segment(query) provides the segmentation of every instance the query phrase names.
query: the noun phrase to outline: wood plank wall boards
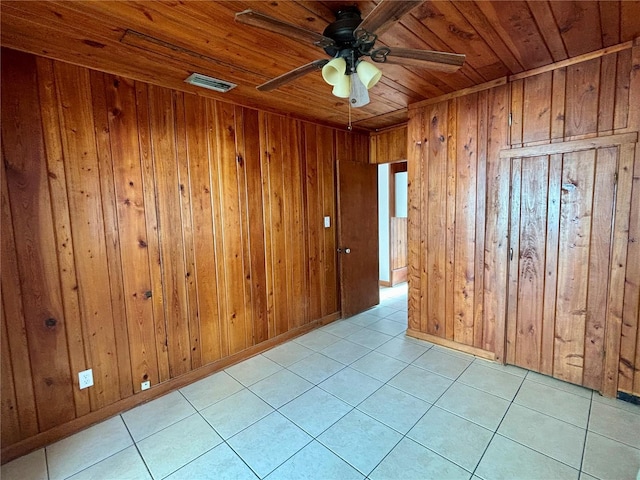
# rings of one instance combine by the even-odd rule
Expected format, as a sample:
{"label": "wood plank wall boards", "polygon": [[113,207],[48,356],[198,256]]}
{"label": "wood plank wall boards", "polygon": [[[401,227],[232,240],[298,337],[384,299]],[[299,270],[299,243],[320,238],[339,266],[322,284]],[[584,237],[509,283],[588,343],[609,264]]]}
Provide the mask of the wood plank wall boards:
{"label": "wood plank wall boards", "polygon": [[371,163],[391,163],[407,159],[407,127],[404,125],[397,128],[390,129],[380,132],[372,133],[370,137],[371,143],[370,147],[371,157]]}
{"label": "wood plank wall boards", "polygon": [[640,391],[640,320],[640,253],[637,247],[640,212],[638,131],[640,127],[640,47],[630,42],[511,77],[501,85],[487,85],[409,106],[409,125],[409,335],[516,364],[614,395],[618,390],[631,393]]}
{"label": "wood plank wall boards", "polygon": [[[205,375],[339,316],[336,238],[335,160],[341,158],[368,163],[369,134],[345,132],[151,85],[9,50],[2,50],[2,234],[1,238],[2,284],[2,462],[165,392]],[[91,367],[96,386],[79,391],[77,373]],[[152,382],[150,391],[140,391],[144,380]],[[325,229],[322,217],[331,216],[331,227]]]}

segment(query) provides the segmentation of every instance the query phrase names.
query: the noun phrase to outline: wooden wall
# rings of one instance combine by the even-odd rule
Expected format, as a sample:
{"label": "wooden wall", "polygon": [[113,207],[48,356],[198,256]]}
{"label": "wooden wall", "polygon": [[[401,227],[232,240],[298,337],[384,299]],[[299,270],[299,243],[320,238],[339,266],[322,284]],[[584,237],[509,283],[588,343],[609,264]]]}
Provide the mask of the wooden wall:
{"label": "wooden wall", "polygon": [[[523,153],[518,167],[504,150],[576,141],[575,150],[585,150],[590,140],[640,130],[640,47],[627,43],[609,54],[605,51],[513,77],[438,101],[423,102],[410,107],[409,136],[409,322],[410,334],[509,363],[514,363],[612,394],[617,390],[640,393],[640,332],[639,325],[640,269],[640,149],[636,143],[598,152],[599,158],[614,155],[599,166],[583,155],[538,160],[537,167],[526,171],[543,179],[540,188],[520,191],[527,163]],[[538,247],[514,242],[523,227],[513,219],[534,203],[543,210]],[[584,210],[574,210],[575,217],[569,218],[571,201],[560,185],[560,181],[580,186],[574,190],[589,200]],[[523,287],[533,257],[542,290],[528,291]],[[539,312],[545,323],[526,320],[526,306]],[[561,208],[565,219],[552,218]],[[586,230],[574,226],[579,217]],[[558,179],[548,168],[564,173]],[[509,249],[515,249],[515,261],[511,261]],[[546,350],[540,345],[546,341],[552,346]],[[576,256],[576,242],[582,248]]]}
{"label": "wooden wall", "polygon": [[[189,375],[191,380],[214,369],[195,370],[240,353],[322,319],[336,318],[340,308],[337,288],[335,158],[368,158],[368,135],[336,132],[329,128],[187,94],[5,49],[2,53],[2,429],[3,461],[8,447],[53,429],[63,435],[87,425],[73,419],[97,420],[152,397],[154,386]],[[92,368],[95,386],[79,391],[77,373]],[[139,394],[143,381],[151,381],[152,390]],[[331,229],[323,228],[323,216],[332,216]]]}

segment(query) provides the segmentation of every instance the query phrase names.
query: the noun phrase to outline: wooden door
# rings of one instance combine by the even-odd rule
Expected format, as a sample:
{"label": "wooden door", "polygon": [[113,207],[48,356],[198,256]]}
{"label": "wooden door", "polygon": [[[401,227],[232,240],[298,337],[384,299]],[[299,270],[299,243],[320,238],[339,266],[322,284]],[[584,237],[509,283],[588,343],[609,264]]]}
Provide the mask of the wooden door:
{"label": "wooden door", "polygon": [[556,154],[511,158],[511,189],[509,276],[506,362],[598,390],[602,389],[605,335],[611,266],[619,145]]}
{"label": "wooden door", "polygon": [[342,317],[347,317],[358,313],[379,303],[378,268],[379,264],[378,253],[377,175],[377,166],[341,160],[337,164],[338,178],[338,240],[341,304]]}

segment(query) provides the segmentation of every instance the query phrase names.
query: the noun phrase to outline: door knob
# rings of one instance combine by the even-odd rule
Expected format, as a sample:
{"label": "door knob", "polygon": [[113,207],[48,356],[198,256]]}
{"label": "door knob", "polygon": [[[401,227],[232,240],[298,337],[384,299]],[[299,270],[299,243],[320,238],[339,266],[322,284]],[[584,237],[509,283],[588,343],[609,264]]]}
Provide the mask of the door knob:
{"label": "door knob", "polygon": [[339,253],[349,254],[351,252],[350,248],[338,248],[337,251]]}

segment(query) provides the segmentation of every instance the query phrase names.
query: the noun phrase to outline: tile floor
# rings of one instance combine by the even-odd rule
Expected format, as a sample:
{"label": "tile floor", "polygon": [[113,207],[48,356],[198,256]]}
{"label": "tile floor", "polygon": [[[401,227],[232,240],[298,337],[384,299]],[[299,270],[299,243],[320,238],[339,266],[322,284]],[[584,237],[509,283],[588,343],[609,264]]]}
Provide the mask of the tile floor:
{"label": "tile floor", "polygon": [[605,398],[592,391],[511,366],[505,367],[404,336],[406,325],[406,286],[382,290],[381,305],[355,317],[326,326],[163,397],[2,466],[2,479],[232,479],[411,479],[635,479],[640,465],[640,407]]}

